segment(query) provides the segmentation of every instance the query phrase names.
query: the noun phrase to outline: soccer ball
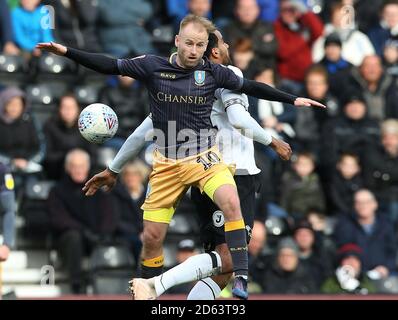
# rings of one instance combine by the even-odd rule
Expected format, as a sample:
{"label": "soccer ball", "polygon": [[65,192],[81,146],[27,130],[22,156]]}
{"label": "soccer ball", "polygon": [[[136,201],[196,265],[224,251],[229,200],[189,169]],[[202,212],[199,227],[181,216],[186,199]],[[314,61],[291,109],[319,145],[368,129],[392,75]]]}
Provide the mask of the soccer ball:
{"label": "soccer ball", "polygon": [[97,144],[101,144],[110,139],[114,136],[117,131],[118,127],[118,119],[116,113],[108,106],[104,104],[99,103],[91,104],[82,110],[79,116],[78,123],[79,130],[82,136],[89,142]]}

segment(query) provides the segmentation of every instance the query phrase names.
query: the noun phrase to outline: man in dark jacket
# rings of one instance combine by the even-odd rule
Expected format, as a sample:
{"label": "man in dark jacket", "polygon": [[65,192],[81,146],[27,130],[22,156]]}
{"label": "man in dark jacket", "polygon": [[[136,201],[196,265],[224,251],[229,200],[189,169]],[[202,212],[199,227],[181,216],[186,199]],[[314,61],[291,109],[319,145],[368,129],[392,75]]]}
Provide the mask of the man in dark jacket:
{"label": "man in dark jacket", "polygon": [[260,8],[255,0],[240,0],[236,2],[235,12],[236,18],[225,28],[224,33],[225,41],[234,47],[234,42],[238,39],[249,39],[253,45],[254,54],[257,59],[272,66],[275,65],[275,60],[277,48],[277,43],[272,24],[270,24],[260,20],[259,16],[260,12]]}
{"label": "man in dark jacket", "polygon": [[382,62],[380,57],[376,55],[364,57],[362,64],[357,68],[353,68],[347,73],[335,78],[336,85],[333,86],[334,93],[342,103],[344,101],[349,91],[363,95],[364,99],[366,103],[368,116],[372,119],[379,121],[389,118],[398,118],[398,88],[396,82],[393,77],[387,74],[383,68]]}
{"label": "man in dark jacket", "polygon": [[390,119],[383,122],[381,128],[382,137],[381,138],[381,145],[369,147],[365,157],[363,157],[363,164],[365,179],[366,183],[375,194],[383,211],[388,212],[390,217],[394,223],[398,223],[398,120]]}
{"label": "man in dark jacket", "polygon": [[85,197],[81,190],[88,177],[90,166],[90,158],[87,152],[80,149],[73,149],[67,155],[65,161],[65,170],[68,175],[51,190],[48,201],[48,209],[53,230],[57,237],[59,250],[69,275],[71,287],[73,293],[80,293],[84,292],[84,278],[82,272],[82,260],[86,253],[90,253],[95,246],[102,241],[110,237],[116,226],[116,217],[113,202],[111,196],[101,191],[92,197]]}
{"label": "man in dark jacket", "polygon": [[344,105],[342,115],[334,119],[328,120],[324,126],[321,141],[324,141],[321,147],[321,157],[323,165],[331,170],[335,168],[339,155],[344,152],[348,152],[356,154],[360,156],[364,153],[365,148],[370,145],[376,145],[379,140],[379,126],[377,121],[368,118],[364,98],[360,95],[354,93],[347,95]]}
{"label": "man in dark jacket", "polygon": [[353,214],[340,217],[334,232],[334,238],[338,247],[348,243],[355,243],[363,249],[363,271],[367,272],[372,270],[378,273],[380,278],[385,278],[392,272],[396,272],[396,257],[397,249],[396,238],[391,223],[384,217],[382,213],[376,213],[378,204],[372,192],[365,189],[361,189],[354,194],[354,207],[355,211]]}

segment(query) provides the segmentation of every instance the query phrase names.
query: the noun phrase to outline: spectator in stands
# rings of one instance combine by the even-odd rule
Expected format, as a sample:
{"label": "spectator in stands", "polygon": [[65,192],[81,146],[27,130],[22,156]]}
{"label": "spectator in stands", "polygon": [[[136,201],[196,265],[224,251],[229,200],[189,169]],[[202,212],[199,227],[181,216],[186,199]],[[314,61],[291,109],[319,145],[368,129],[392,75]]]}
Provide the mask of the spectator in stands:
{"label": "spectator in stands", "polygon": [[387,212],[394,223],[398,223],[398,121],[394,119],[390,119],[383,122],[381,126],[381,144],[369,147],[363,159],[364,174],[365,176],[366,184],[375,194],[383,211]]}
{"label": "spectator in stands", "polygon": [[383,54],[383,60],[385,71],[388,75],[393,76],[396,80],[398,76],[398,40],[390,40],[388,41],[387,41],[384,47]]}
{"label": "spectator in stands", "polygon": [[81,135],[78,129],[77,121],[80,111],[80,107],[77,102],[76,97],[72,94],[68,94],[61,97],[59,102],[57,114],[48,119],[44,126],[44,131],[46,142],[46,155],[44,161],[44,165],[47,176],[51,179],[59,180],[64,172],[64,162],[66,154],[71,150],[75,148],[81,148],[88,152],[93,156],[95,149],[94,145],[87,142]]}
{"label": "spectator in stands", "polygon": [[138,127],[148,114],[149,110],[149,105],[147,97],[147,92],[139,82],[130,77],[119,76],[115,76],[111,84],[105,87],[100,94],[99,101],[113,107],[118,116],[119,122],[119,128],[114,138],[108,141],[106,145],[119,149],[127,137]]}
{"label": "spectator in stands", "polygon": [[11,55],[16,55],[20,52],[19,48],[15,45],[13,33],[9,8],[7,4],[7,0],[0,0],[0,53]]}
{"label": "spectator in stands", "polygon": [[267,23],[259,19],[260,10],[256,0],[239,0],[236,2],[235,15],[235,19],[230,24],[225,27],[224,34],[225,41],[229,43],[233,48],[238,39],[247,39],[251,41],[254,54],[254,57],[259,61],[267,63],[271,66],[275,64],[275,59],[277,48],[277,43],[272,24]]}
{"label": "spectator in stands", "polygon": [[381,58],[375,55],[365,57],[360,67],[352,69],[348,76],[341,78],[335,80],[339,82],[339,86],[336,86],[336,94],[341,102],[347,94],[347,88],[364,96],[368,110],[368,114],[370,118],[381,121],[387,118],[398,118],[398,87],[394,78],[384,72]]}
{"label": "spectator in stands", "polygon": [[238,38],[235,42],[231,48],[231,54],[234,65],[240,69],[241,69],[244,75],[250,72],[250,69],[253,64],[256,63],[254,49],[253,51],[253,46],[252,41],[246,38]]}
{"label": "spectator in stands", "polygon": [[[258,110],[251,110],[257,115],[262,127],[275,137],[281,137],[284,139],[293,139],[295,136],[295,132],[292,126],[296,117],[296,109],[290,105],[278,102],[265,100],[249,97],[251,108]],[[275,81],[275,69],[267,65],[255,63],[256,70],[252,73],[255,80],[274,87],[276,86]]]}
{"label": "spectator in stands", "polygon": [[353,208],[353,196],[355,192],[364,187],[364,182],[361,173],[361,167],[359,162],[359,158],[357,155],[350,153],[342,153],[337,164],[337,171],[332,176],[330,187],[330,193],[329,191],[332,207],[332,213],[349,214]]}
{"label": "spectator in stands", "polygon": [[166,0],[167,10],[169,15],[172,19],[172,21],[175,33],[178,33],[179,27],[180,22],[186,15],[191,13],[198,16],[202,16],[211,19],[212,17],[212,0]]}
{"label": "spectator in stands", "polygon": [[285,238],[279,241],[276,257],[270,265],[263,275],[261,283],[264,293],[281,294],[306,294],[315,293],[317,290],[314,280],[310,272],[299,260],[299,250],[296,243],[290,238]]}
{"label": "spectator in stands", "polygon": [[278,43],[277,59],[279,76],[283,79],[281,84],[286,90],[290,90],[293,93],[299,93],[302,88],[301,82],[304,80],[306,71],[312,63],[311,49],[314,42],[322,35],[323,29],[323,22],[314,13],[310,12],[304,4],[299,0],[281,0],[280,5],[280,16],[274,25],[275,29],[275,33]]}
{"label": "spectator in stands", "polygon": [[89,175],[90,165],[90,157],[88,153],[80,149],[74,149],[69,151],[65,159],[65,169],[66,175],[61,181],[56,184],[50,192],[48,200],[48,209],[51,223],[61,257],[66,268],[73,293],[83,293],[85,283],[82,268],[82,261],[84,256],[90,253],[94,247],[103,241],[108,241],[115,229],[116,225],[116,216],[113,201],[110,195],[105,193],[101,190],[91,197],[86,197],[81,190]]}
{"label": "spectator in stands", "polygon": [[41,51],[35,48],[36,44],[42,42],[49,42],[54,40],[50,23],[51,19],[49,17],[50,13],[40,4],[40,0],[20,0],[20,6],[11,11],[13,31],[14,30],[15,41],[19,48],[26,53],[28,57],[32,55],[37,57],[41,55]]}
{"label": "spectator in stands", "polygon": [[86,1],[70,0],[63,1],[55,0],[45,0],[46,4],[51,5],[54,9],[56,27],[54,30],[54,37],[60,42],[67,46],[80,49],[91,52],[100,52],[102,51],[97,34],[96,25],[96,21],[98,17],[98,2],[93,0]]}
{"label": "spectator in stands", "polygon": [[352,2],[347,4],[354,6],[355,12],[355,16],[359,29],[360,30],[365,33],[368,34],[370,28],[377,24],[380,19],[380,10],[382,5],[385,0],[363,0],[359,1],[353,0],[346,0],[343,2]]}
{"label": "spectator in stands", "polygon": [[363,271],[367,272],[372,270],[378,274],[379,278],[385,278],[392,272],[396,271],[397,240],[392,225],[382,212],[377,212],[378,204],[376,199],[372,192],[366,189],[360,189],[354,195],[354,212],[349,215],[342,215],[339,220],[334,231],[334,238],[338,247],[348,243],[355,243],[363,249]]}
{"label": "spectator in stands", "polygon": [[299,249],[299,260],[310,272],[317,286],[320,287],[323,281],[332,273],[333,265],[332,256],[330,256],[323,246],[322,239],[316,237],[316,234],[310,223],[305,218],[296,224],[294,228],[293,237]]}
{"label": "spectator in stands", "polygon": [[212,1],[210,0],[188,0],[188,12],[197,16],[203,16],[201,17],[211,18],[211,9]]}
{"label": "spectator in stands", "polygon": [[155,52],[152,42],[150,33],[145,28],[145,22],[151,19],[153,12],[151,4],[145,0],[99,0],[98,5],[98,21],[100,42],[104,50],[108,53],[118,57],[133,56],[152,53]]}
{"label": "spectator in stands", "polygon": [[141,206],[145,200],[146,182],[149,172],[147,166],[138,160],[128,164],[123,169],[121,176],[121,183],[118,183],[112,191],[112,193],[116,200],[115,202],[117,211],[119,216],[119,221],[116,230],[116,237],[126,243],[131,248],[136,259],[138,261],[140,254],[142,244],[140,238],[143,228],[143,213]]}
{"label": "spectator in stands", "polygon": [[14,245],[15,237],[15,218],[16,204],[14,190],[14,182],[13,177],[9,169],[5,165],[0,162],[0,219],[2,226],[2,230],[0,230],[0,235],[3,241],[0,241],[0,263],[5,261],[8,259],[10,252]]}
{"label": "spectator in stands", "polygon": [[329,74],[330,75],[334,75],[339,72],[343,72],[349,70],[352,66],[352,64],[342,57],[342,42],[338,33],[331,33],[325,38],[324,45],[324,49],[325,53],[324,58],[319,62],[325,66]]}
{"label": "spectator in stands", "polygon": [[305,152],[297,153],[292,166],[294,170],[285,172],[282,177],[281,199],[280,200],[281,206],[297,221],[302,219],[310,208],[316,207],[320,210],[325,210],[325,198],[319,178],[318,174],[315,171],[315,158],[313,154]]}
{"label": "spectator in stands", "polygon": [[347,152],[356,154],[362,157],[367,146],[377,144],[379,140],[379,126],[377,122],[367,116],[366,105],[363,97],[354,93],[349,93],[344,104],[343,102],[343,114],[334,119],[329,120],[324,126],[321,141],[328,141],[321,145],[321,162],[331,170],[334,170],[340,154]]}
{"label": "spectator in stands", "polygon": [[348,243],[339,248],[337,254],[338,262],[338,266],[335,272],[335,275],[330,277],[322,284],[321,291],[322,293],[331,294],[339,294],[337,293],[345,294],[349,293],[354,294],[364,294],[375,293],[376,289],[362,269],[362,259],[363,251],[359,246],[354,243]]}
{"label": "spectator in stands", "polygon": [[398,40],[398,0],[385,0],[382,6],[381,11],[381,18],[378,25],[369,30],[368,35],[375,48],[376,52],[379,56],[383,55],[384,48],[389,40]]}
{"label": "spectator in stands", "polygon": [[342,42],[342,57],[349,62],[356,66],[360,65],[365,57],[375,53],[373,46],[366,34],[363,33],[355,28],[354,22],[347,18],[347,13],[344,9],[345,5],[339,2],[335,2],[331,8],[331,23],[325,26],[324,35],[315,42],[312,51],[312,55],[314,62],[318,62],[322,60],[325,54],[324,47],[325,38],[332,33],[336,33],[339,35]]}
{"label": "spectator in stands", "polygon": [[41,172],[42,168],[40,164],[44,158],[45,148],[45,144],[43,134],[29,113],[29,107],[25,98],[24,92],[17,88],[10,87],[0,92],[0,161],[11,167],[16,179],[17,189],[21,185],[24,175]]}
{"label": "spectator in stands", "polygon": [[320,65],[313,65],[307,70],[305,78],[305,86],[303,94],[319,101],[320,101],[327,106],[326,110],[303,108],[297,110],[296,115],[296,119],[294,127],[296,132],[296,142],[300,150],[310,150],[315,153],[319,153],[319,140],[321,132],[321,129],[326,121],[338,115],[339,109],[338,100],[329,92],[328,74],[325,68]]}

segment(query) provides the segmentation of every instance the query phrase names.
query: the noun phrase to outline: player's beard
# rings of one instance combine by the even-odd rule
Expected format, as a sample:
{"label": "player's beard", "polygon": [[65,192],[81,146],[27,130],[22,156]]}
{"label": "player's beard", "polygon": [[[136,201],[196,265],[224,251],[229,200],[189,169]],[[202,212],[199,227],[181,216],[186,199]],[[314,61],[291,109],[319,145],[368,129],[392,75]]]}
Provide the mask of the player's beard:
{"label": "player's beard", "polygon": [[180,56],[180,60],[184,66],[184,67],[188,68],[192,68],[196,67],[199,63],[201,59],[201,56],[199,59],[199,57],[195,60],[188,59],[188,57],[182,56]]}

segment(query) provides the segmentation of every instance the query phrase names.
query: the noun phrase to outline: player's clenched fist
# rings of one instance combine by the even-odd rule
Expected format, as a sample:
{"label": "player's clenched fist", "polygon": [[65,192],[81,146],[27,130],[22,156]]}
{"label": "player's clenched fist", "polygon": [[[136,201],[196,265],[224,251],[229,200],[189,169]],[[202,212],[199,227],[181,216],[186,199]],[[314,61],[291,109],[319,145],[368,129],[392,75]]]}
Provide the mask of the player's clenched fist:
{"label": "player's clenched fist", "polygon": [[292,154],[292,150],[289,144],[281,140],[272,137],[272,141],[270,145],[270,146],[279,156],[282,160],[289,160]]}

